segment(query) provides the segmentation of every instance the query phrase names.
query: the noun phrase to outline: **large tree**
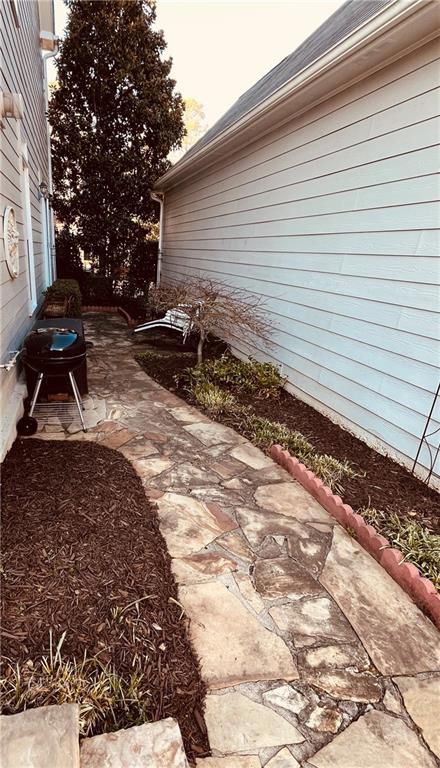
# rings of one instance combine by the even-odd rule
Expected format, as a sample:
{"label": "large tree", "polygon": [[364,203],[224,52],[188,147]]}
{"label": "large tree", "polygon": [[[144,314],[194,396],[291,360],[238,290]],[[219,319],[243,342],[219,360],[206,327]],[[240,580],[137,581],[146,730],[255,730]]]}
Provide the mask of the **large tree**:
{"label": "large tree", "polygon": [[171,60],[164,58],[165,41],[162,32],[153,29],[155,18],[155,0],[65,0],[70,12],[65,38],[61,44],[58,60],[58,87],[53,91],[49,111],[52,133],[54,208],[60,221],[74,233],[80,246],[101,274],[114,278],[130,269],[131,254],[138,258],[157,214],[157,207],[148,194],[155,181],[168,167],[167,154],[179,145],[184,132],[182,117],[183,107],[181,96],[174,91],[175,81],[170,78]]}

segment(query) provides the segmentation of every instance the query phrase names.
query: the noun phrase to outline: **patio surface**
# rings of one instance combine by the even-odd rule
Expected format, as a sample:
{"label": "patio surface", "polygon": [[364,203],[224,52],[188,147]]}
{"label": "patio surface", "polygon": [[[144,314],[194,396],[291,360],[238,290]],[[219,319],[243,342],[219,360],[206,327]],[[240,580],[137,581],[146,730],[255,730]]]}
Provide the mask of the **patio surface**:
{"label": "patio surface", "polygon": [[171,554],[182,606],[191,621],[190,632],[209,688],[205,716],[213,757],[197,760],[198,768],[427,768],[439,766],[440,636],[435,628],[384,570],[281,468],[234,431],[212,421],[151,380],[133,360],[134,351],[142,349],[142,338],[133,338],[123,320],[117,316],[91,315],[85,317],[87,339],[95,344],[89,352],[89,424],[93,424],[93,412],[102,420],[85,434],[72,424],[66,433],[55,419],[37,435],[44,439],[93,440],[121,451],[133,464],[142,479],[148,497],[158,504],[162,531]]}

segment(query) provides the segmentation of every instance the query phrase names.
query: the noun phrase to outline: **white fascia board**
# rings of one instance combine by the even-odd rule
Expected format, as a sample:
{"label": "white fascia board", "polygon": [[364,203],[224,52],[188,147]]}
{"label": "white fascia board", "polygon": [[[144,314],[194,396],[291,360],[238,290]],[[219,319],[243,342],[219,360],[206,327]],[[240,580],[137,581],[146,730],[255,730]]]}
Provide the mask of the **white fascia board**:
{"label": "white fascia board", "polygon": [[292,117],[308,110],[408,52],[428,40],[438,36],[439,5],[437,0],[397,0],[381,11],[312,64],[296,75],[274,93],[235,122],[189,158],[184,157],[158,180],[154,187],[156,191],[168,190],[213,164],[226,154],[230,154],[252,139],[263,135]]}

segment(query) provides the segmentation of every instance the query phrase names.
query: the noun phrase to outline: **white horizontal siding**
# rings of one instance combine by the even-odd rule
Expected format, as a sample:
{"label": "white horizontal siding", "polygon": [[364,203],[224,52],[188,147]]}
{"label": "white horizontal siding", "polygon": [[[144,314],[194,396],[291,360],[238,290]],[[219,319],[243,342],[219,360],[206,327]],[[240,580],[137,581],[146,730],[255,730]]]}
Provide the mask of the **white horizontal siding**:
{"label": "white horizontal siding", "polygon": [[[414,458],[438,382],[440,357],[439,332],[439,156],[438,41],[424,46],[295,120],[248,144],[242,153],[236,153],[166,193],[163,246],[163,278],[173,280],[201,274],[243,287],[263,297],[275,330],[270,349],[257,343],[251,350],[256,356],[282,365],[291,390],[364,438],[408,462]],[[236,338],[235,351],[244,354],[250,351]],[[440,425],[440,403],[432,425]],[[425,448],[421,462],[429,463]]]}
{"label": "white horizontal siding", "polygon": [[[10,351],[20,347],[25,335],[35,320],[35,311],[30,317],[29,280],[24,234],[23,194],[20,152],[20,137],[27,143],[28,153],[32,231],[37,298],[41,305],[45,285],[44,280],[41,206],[38,196],[38,184],[41,179],[48,180],[49,171],[48,166],[47,136],[43,82],[43,64],[40,47],[38,3],[18,0],[19,28],[14,21],[11,2],[0,3],[0,47],[2,52],[0,74],[0,89],[9,92],[19,93],[23,96],[24,116],[20,122],[10,118],[4,119],[4,127],[0,129],[0,226],[2,232],[4,208],[10,205],[15,209],[19,232],[20,274],[12,281],[6,265],[3,241],[0,237],[0,362],[4,363]],[[15,425],[15,418],[20,412],[19,403],[21,388],[17,384],[17,367],[10,371],[0,370],[1,425],[0,436],[0,461],[11,442]]]}

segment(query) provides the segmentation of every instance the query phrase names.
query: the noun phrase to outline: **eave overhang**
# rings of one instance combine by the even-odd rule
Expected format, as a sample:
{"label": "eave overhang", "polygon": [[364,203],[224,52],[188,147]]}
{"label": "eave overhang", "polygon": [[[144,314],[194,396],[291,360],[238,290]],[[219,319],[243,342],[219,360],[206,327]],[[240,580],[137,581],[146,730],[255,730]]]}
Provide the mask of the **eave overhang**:
{"label": "eave overhang", "polygon": [[189,157],[184,156],[156,182],[154,189],[163,192],[175,187],[238,150],[251,141],[267,133],[291,119],[293,114],[298,116],[432,39],[439,36],[439,5],[437,0],[395,0],[356,30],[259,104]]}

